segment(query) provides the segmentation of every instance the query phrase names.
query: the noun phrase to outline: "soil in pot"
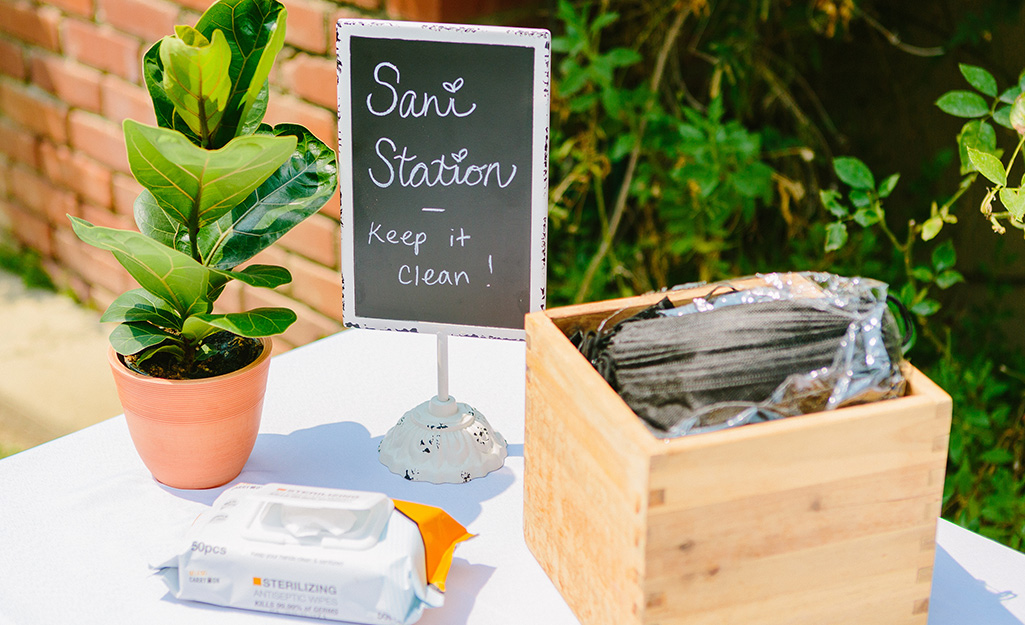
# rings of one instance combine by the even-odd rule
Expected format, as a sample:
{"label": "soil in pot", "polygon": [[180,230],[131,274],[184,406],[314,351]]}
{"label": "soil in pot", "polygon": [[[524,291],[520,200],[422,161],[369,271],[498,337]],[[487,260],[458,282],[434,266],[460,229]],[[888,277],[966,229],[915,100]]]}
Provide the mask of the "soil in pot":
{"label": "soil in pot", "polygon": [[263,349],[259,340],[236,335],[230,332],[223,331],[214,334],[203,341],[208,347],[207,356],[195,359],[191,367],[184,365],[168,354],[157,354],[140,363],[135,355],[121,357],[122,362],[130,369],[140,374],[158,378],[179,380],[208,378],[233,372],[243,368],[257,359]]}

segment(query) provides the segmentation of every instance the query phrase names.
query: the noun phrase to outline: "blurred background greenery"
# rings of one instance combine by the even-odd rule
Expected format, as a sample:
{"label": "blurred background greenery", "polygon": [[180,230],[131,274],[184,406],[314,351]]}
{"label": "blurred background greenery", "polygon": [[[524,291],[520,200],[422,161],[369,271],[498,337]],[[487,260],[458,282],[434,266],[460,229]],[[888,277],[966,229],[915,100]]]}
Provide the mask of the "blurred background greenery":
{"label": "blurred background greenery", "polygon": [[554,36],[549,234],[549,306],[621,296],[679,284],[769,271],[812,270],[871,277],[887,282],[917,317],[919,340],[908,357],[954,397],[954,415],[942,516],[1020,550],[1025,538],[1025,363],[1020,314],[1025,309],[1022,223],[1005,213],[996,223],[1011,226],[1002,237],[978,210],[992,184],[969,157],[968,148],[989,154],[1010,171],[1006,185],[1014,188],[1023,173],[1014,150],[1022,137],[1009,126],[1009,111],[1025,82],[1025,12],[1022,0],[887,2],[868,0],[562,0],[552,5],[550,25]]}

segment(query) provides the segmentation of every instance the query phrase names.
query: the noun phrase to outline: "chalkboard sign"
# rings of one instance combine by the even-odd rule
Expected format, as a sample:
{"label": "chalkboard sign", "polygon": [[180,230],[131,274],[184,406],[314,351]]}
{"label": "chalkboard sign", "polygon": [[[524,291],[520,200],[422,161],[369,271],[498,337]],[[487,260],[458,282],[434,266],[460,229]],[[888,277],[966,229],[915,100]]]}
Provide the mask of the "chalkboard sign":
{"label": "chalkboard sign", "polygon": [[549,110],[550,36],[546,30],[340,19],[337,33],[342,244],[343,322],[348,326],[522,339],[524,313],[544,308],[548,173],[547,156]]}

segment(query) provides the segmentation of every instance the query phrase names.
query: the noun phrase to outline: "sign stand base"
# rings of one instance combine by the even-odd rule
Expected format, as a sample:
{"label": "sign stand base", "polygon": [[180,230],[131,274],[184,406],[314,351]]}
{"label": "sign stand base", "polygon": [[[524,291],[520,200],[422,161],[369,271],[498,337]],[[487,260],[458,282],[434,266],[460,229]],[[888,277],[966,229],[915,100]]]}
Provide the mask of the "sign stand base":
{"label": "sign stand base", "polygon": [[482,476],[503,466],[507,453],[507,443],[500,433],[494,430],[483,415],[466,403],[458,402],[448,394],[448,365],[447,334],[438,334],[438,367],[439,395],[406,412],[384,437],[379,448],[379,459],[389,470],[411,481],[426,481],[434,483],[462,483]]}
{"label": "sign stand base", "polygon": [[393,472],[409,480],[437,483],[461,483],[482,476],[501,467],[507,454],[505,439],[492,428],[483,415],[468,405],[450,397],[444,402],[435,397],[405,413],[385,436],[379,448],[379,460]]}

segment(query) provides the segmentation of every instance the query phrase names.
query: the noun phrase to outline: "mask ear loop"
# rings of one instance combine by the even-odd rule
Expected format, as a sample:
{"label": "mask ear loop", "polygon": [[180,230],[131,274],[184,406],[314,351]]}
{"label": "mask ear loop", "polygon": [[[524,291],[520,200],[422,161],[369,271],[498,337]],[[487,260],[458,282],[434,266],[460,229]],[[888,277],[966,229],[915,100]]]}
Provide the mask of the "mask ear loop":
{"label": "mask ear loop", "polygon": [[899,320],[900,330],[903,336],[903,341],[901,347],[902,355],[906,355],[914,345],[917,337],[916,328],[914,317],[900,299],[889,293],[886,295],[886,301],[891,310],[896,310],[895,318]]}

